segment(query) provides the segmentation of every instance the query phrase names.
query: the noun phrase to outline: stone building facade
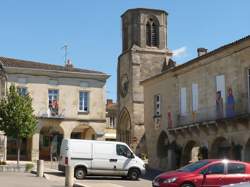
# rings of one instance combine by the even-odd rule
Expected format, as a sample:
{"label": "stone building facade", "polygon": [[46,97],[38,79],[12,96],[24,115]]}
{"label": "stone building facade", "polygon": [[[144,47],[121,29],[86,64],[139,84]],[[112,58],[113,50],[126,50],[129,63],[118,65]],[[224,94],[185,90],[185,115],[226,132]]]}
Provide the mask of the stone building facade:
{"label": "stone building facade", "polygon": [[167,48],[167,15],[166,11],[149,9],[137,8],[139,9],[132,9],[128,10],[121,16],[122,22],[122,54],[118,57],[117,78],[117,89],[118,113],[117,136],[117,140],[125,142],[136,152],[141,152],[145,147],[144,124],[144,105],[143,88],[140,84],[140,81],[159,73],[161,71],[162,65],[166,58],[168,59],[170,54],[169,50]]}
{"label": "stone building facade", "polygon": [[250,74],[250,35],[239,40],[221,47],[210,52],[200,48],[198,57],[180,65],[167,68],[161,73],[145,80],[141,82],[144,88],[144,117],[149,157],[149,165],[154,168],[167,169],[173,169],[193,161],[206,158],[227,158],[246,161],[250,162]]}
{"label": "stone building facade", "polygon": [[[61,66],[8,58],[0,57],[8,77],[7,87],[14,83],[20,94],[30,94],[33,100],[32,103],[35,115],[38,119],[37,130],[31,139],[24,139],[21,154],[21,159],[26,160],[49,159],[58,157],[60,145],[63,138],[92,139],[104,139],[106,125],[105,112],[105,85],[106,81],[109,76],[105,73],[75,68],[69,61],[65,66]],[[15,140],[8,136],[8,159],[14,159],[16,151]]]}
{"label": "stone building facade", "polygon": [[3,65],[0,60],[0,98],[4,96],[5,95],[6,87],[6,82],[7,78],[4,68],[3,69]]}
{"label": "stone building facade", "polygon": [[[3,65],[0,60],[0,101],[1,99],[1,98],[5,96],[6,88],[6,83],[7,77],[5,71],[3,67]],[[4,134],[4,132],[0,131],[0,161],[5,161],[6,159],[7,150],[6,149],[7,142],[7,138]],[[1,117],[0,115],[0,119],[1,121]]]}
{"label": "stone building facade", "polygon": [[117,118],[117,103],[114,103],[112,99],[107,99],[106,108],[106,122],[105,139],[107,141],[116,141],[116,134]]}

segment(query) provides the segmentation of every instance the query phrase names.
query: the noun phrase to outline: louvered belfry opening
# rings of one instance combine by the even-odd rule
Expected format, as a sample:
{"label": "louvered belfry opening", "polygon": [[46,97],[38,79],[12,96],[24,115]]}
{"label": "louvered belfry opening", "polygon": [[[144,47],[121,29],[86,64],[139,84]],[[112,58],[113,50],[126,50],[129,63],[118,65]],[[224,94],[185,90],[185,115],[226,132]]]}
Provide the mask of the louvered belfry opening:
{"label": "louvered belfry opening", "polygon": [[154,47],[158,47],[158,25],[152,20],[154,19],[149,19],[149,20],[146,25],[146,42],[147,46]]}

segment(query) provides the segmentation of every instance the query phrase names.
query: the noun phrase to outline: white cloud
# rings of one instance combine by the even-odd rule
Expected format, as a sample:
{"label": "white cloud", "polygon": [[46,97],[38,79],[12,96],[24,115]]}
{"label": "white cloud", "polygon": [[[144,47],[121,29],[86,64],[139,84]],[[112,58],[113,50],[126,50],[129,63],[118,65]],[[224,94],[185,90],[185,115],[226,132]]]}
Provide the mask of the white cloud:
{"label": "white cloud", "polygon": [[188,47],[184,46],[183,47],[173,50],[173,57],[183,57],[187,55],[187,48]]}

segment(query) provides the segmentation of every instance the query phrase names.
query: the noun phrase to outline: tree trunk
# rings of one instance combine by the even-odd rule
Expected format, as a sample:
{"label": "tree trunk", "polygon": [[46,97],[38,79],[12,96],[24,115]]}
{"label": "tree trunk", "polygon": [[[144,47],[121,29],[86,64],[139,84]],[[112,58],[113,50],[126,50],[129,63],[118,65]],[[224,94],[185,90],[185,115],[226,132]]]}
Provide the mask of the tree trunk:
{"label": "tree trunk", "polygon": [[19,167],[20,156],[21,142],[21,138],[18,137],[17,140],[17,167]]}

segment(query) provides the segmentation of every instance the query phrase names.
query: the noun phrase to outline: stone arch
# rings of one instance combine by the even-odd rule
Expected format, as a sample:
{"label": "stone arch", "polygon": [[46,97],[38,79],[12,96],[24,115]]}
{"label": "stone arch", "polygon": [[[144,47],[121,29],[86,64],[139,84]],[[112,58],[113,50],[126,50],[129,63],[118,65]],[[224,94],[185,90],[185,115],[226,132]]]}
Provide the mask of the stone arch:
{"label": "stone arch", "polygon": [[159,136],[157,143],[157,157],[160,158],[164,158],[168,156],[168,150],[169,140],[166,132],[164,131],[162,131]]}
{"label": "stone arch", "polygon": [[217,158],[215,159],[222,158],[231,158],[231,146],[228,140],[224,137],[219,137],[215,139],[212,144],[211,149],[211,158]]}
{"label": "stone arch", "polygon": [[250,162],[250,138],[249,138],[245,146],[244,157],[244,161]]}
{"label": "stone arch", "polygon": [[188,141],[183,150],[182,159],[182,165],[185,165],[191,162],[193,162],[199,160],[199,158],[198,158],[200,146],[198,145],[196,141],[192,140],[191,140],[189,141]]}
{"label": "stone arch", "polygon": [[119,138],[120,136],[120,141],[127,143],[129,146],[131,143],[131,133],[132,129],[131,124],[131,120],[130,115],[126,107],[124,107],[120,113],[119,117],[119,121],[118,121],[120,133]]}
{"label": "stone arch", "polygon": [[159,160],[159,167],[162,169],[164,169],[168,167],[168,153],[169,143],[169,139],[167,133],[164,131],[162,131],[159,136],[158,139],[156,148],[158,149],[156,150],[157,156],[157,160]]}
{"label": "stone arch", "polygon": [[96,138],[96,133],[95,131],[91,126],[87,125],[79,125],[77,126],[72,130],[70,138],[75,139],[80,139],[95,140]]}
{"label": "stone arch", "polygon": [[51,124],[47,124],[40,128],[39,145],[39,159],[48,160],[54,160],[59,158],[61,143],[64,136],[64,131],[62,127],[59,126],[61,125]]}

